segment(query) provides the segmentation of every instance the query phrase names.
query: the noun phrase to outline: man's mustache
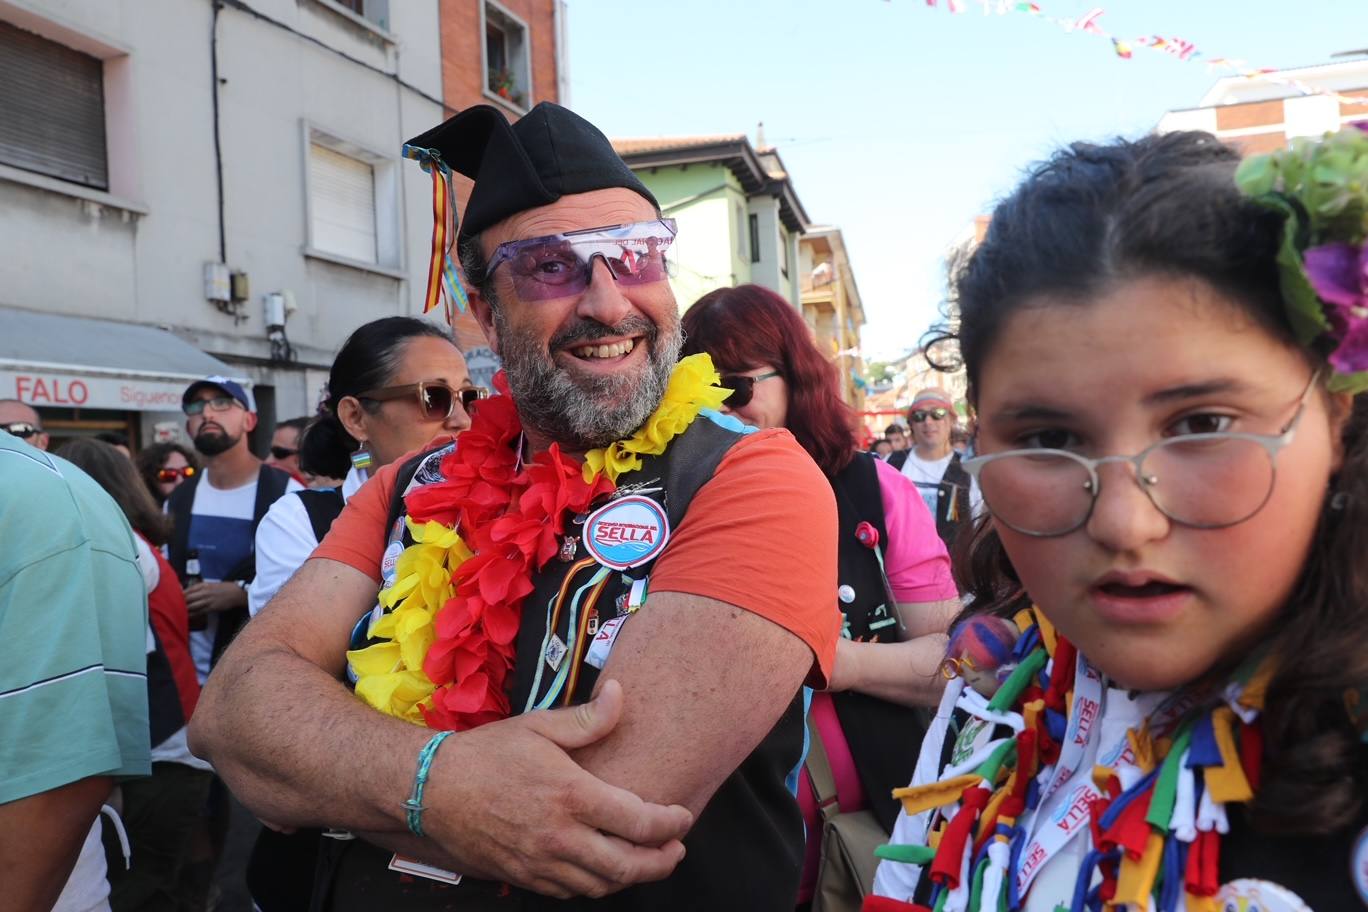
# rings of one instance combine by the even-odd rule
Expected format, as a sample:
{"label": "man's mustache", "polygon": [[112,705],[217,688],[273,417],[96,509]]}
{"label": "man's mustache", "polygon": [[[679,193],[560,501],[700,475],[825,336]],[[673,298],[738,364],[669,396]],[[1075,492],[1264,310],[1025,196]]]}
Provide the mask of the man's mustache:
{"label": "man's mustache", "polygon": [[641,316],[632,316],[611,327],[596,320],[583,320],[563,329],[553,336],[550,342],[550,349],[554,351],[607,338],[643,335],[649,343],[654,343],[659,331],[655,324]]}

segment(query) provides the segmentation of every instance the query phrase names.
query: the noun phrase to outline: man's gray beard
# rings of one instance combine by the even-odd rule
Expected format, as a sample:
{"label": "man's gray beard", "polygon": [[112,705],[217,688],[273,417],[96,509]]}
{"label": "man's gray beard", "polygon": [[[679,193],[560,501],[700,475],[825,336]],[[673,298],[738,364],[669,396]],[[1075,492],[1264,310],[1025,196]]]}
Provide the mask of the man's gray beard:
{"label": "man's gray beard", "polygon": [[[511,392],[524,426],[573,451],[591,450],[630,436],[660,404],[683,343],[677,322],[663,329],[640,317],[632,317],[612,328],[587,321],[555,336],[546,348],[527,333],[516,333],[509,328],[500,307],[493,314]],[[639,344],[648,346],[648,361],[645,371],[618,375],[573,377],[545,354],[576,342],[590,343],[596,338],[642,334]]]}

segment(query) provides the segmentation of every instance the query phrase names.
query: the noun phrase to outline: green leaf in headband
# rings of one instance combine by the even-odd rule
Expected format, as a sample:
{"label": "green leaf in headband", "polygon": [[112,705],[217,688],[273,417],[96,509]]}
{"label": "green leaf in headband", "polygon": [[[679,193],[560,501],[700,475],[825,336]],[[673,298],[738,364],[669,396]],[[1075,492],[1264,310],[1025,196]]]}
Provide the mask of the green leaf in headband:
{"label": "green leaf in headband", "polygon": [[1309,345],[1332,328],[1324,316],[1324,310],[1305,272],[1302,258],[1307,235],[1296,207],[1279,193],[1266,193],[1257,197],[1255,201],[1282,214],[1284,219],[1281,244],[1277,256],[1281,290],[1288,318],[1297,339],[1302,345]]}

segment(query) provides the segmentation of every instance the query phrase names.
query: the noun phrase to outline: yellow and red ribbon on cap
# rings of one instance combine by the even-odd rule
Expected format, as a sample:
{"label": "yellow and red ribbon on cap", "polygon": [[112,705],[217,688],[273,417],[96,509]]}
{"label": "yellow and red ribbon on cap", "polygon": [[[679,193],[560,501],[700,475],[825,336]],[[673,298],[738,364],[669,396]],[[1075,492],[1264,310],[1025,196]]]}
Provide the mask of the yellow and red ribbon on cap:
{"label": "yellow and red ribbon on cap", "polygon": [[442,160],[438,151],[405,144],[403,148],[404,157],[417,161],[433,178],[433,237],[423,312],[432,311],[446,291],[446,314],[449,323],[452,317],[451,308],[452,303],[462,314],[468,309],[468,300],[450,253],[455,242],[458,220],[450,169]]}

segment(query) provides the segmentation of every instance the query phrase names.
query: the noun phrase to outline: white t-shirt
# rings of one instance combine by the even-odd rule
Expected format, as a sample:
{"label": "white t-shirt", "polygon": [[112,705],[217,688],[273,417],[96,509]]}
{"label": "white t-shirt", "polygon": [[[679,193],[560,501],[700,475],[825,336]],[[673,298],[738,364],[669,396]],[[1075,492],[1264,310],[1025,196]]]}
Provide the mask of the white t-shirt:
{"label": "white t-shirt", "polygon": [[[924,460],[918,456],[915,449],[909,449],[901,470],[903,475],[907,477],[916,485],[933,516],[939,516],[938,510],[939,486],[954,455],[953,451],[944,457],[934,460]],[[982,497],[976,482],[970,479],[970,505],[972,516],[979,516],[982,511]]]}
{"label": "white t-shirt", "polygon": [[[255,577],[248,589],[248,609],[252,616],[257,615],[309,557],[318,544],[303,501],[299,497],[288,494],[275,501],[258,526],[255,542]],[[369,477],[365,469],[351,468],[340,488],[344,504]]]}
{"label": "white t-shirt", "polygon": [[[1118,688],[1105,688],[1102,693],[1100,723],[1095,726],[1076,768],[1089,771],[1098,761],[1098,753],[1124,742],[1128,729],[1138,728],[1169,694],[1161,692],[1133,694]],[[1067,908],[1071,903],[1077,875],[1086,854],[1092,848],[1089,830],[1085,827],[1045,863],[1028,890],[1023,907],[1024,912],[1051,912],[1061,905]],[[923,744],[912,782],[913,786],[938,781],[941,777],[940,760],[952,710],[963,689],[963,679],[957,679],[948,686]],[[921,870],[919,866],[884,860],[879,864],[874,883],[874,894],[906,901],[913,895]],[[931,812],[910,816],[902,811],[897,819],[890,843],[924,845]],[[1065,787],[1058,790],[1024,821],[1050,821],[1073,796],[1073,789]],[[1100,882],[1100,874],[1094,871],[1094,883]]]}

